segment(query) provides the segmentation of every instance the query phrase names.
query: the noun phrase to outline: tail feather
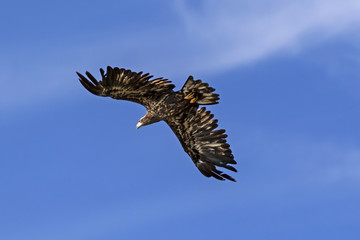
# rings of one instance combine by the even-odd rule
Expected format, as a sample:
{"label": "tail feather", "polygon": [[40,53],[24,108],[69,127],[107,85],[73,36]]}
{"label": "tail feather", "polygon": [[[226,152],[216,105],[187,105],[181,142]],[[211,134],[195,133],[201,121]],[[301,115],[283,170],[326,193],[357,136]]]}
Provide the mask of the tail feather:
{"label": "tail feather", "polygon": [[208,105],[217,104],[219,99],[219,94],[213,93],[215,89],[211,87],[210,88],[208,83],[204,83],[200,80],[194,80],[193,76],[189,76],[186,82],[181,90],[184,94],[184,96],[189,96],[187,95],[192,94],[194,96],[195,100],[190,101],[195,102],[200,105]]}

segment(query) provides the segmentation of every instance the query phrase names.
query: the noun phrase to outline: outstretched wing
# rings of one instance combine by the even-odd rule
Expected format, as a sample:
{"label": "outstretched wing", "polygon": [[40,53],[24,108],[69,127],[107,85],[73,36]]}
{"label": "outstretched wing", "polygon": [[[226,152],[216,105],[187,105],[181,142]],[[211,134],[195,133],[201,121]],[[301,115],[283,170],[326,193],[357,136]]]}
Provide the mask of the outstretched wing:
{"label": "outstretched wing", "polygon": [[115,99],[132,101],[143,105],[147,107],[153,102],[158,101],[161,96],[165,93],[167,93],[175,87],[169,80],[161,78],[150,80],[153,76],[149,75],[149,73],[143,74],[143,72],[136,73],[122,68],[120,69],[116,67],[112,68],[108,66],[106,74],[103,69],[100,69],[102,80],[98,81],[88,72],[85,73],[88,78],[77,72],[81,84],[90,92],[96,95],[106,97],[110,97]]}
{"label": "outstretched wing", "polygon": [[213,177],[220,180],[229,179],[227,180],[235,181],[235,179],[228,175],[216,169],[216,166],[223,167],[232,171],[236,172],[236,169],[228,164],[236,164],[230,146],[226,141],[225,129],[216,130],[218,119],[213,119],[214,115],[212,114],[204,107],[198,110],[192,109],[188,112],[183,112],[182,114],[166,120],[166,121],[178,138],[182,146],[191,158],[201,173],[207,177]]}

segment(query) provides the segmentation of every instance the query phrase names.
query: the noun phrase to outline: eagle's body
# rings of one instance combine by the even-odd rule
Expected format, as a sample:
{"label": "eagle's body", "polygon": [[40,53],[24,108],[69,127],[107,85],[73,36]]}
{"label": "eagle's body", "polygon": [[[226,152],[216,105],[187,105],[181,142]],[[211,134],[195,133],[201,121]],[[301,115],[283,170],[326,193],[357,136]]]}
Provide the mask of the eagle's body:
{"label": "eagle's body", "polygon": [[[147,113],[142,120],[143,121],[150,121],[150,123],[154,123],[159,121],[168,119],[177,115],[184,111],[186,109],[190,107],[191,107],[188,100],[184,99],[183,95],[179,92],[169,91],[169,92],[160,97],[158,101],[152,105],[148,107],[147,108]],[[141,124],[144,125],[146,124]]]}
{"label": "eagle's body", "polygon": [[235,181],[232,177],[216,169],[216,166],[223,167],[236,172],[236,169],[228,164],[237,164],[230,149],[230,145],[226,143],[226,137],[225,130],[214,130],[217,126],[217,120],[213,119],[213,115],[203,107],[198,110],[199,105],[206,105],[217,104],[219,99],[219,95],[213,93],[214,89],[199,80],[194,81],[191,75],[183,87],[180,91],[173,91],[174,85],[165,79],[159,78],[151,80],[152,75],[133,72],[129,70],[108,67],[106,74],[101,68],[102,81],[98,81],[88,72],[86,72],[88,79],[79,73],[77,73],[83,86],[92,93],[99,96],[108,96],[115,99],[132,101],[144,105],[147,110],[146,115],[140,119],[136,127],[138,128],[142,126],[151,124],[162,120],[166,122],[177,136],[182,146],[191,158],[202,174],[208,177],[214,177],[220,180],[227,180]]}

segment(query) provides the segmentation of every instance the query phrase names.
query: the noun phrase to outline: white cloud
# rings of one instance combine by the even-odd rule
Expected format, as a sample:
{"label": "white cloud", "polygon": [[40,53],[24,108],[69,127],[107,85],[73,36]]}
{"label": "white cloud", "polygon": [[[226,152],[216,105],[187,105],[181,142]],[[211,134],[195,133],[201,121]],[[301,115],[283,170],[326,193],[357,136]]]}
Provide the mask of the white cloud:
{"label": "white cloud", "polygon": [[[187,74],[198,74],[202,72],[223,71],[229,68],[256,61],[267,57],[279,51],[289,50],[294,51],[303,48],[309,43],[317,42],[358,26],[360,21],[360,0],[309,0],[287,1],[281,0],[241,1],[231,0],[217,1],[213,0],[201,1],[199,6],[193,7],[194,1],[176,0],[174,6],[175,14],[172,25],[166,27],[154,26],[145,31],[128,33],[113,31],[99,34],[98,38],[88,38],[84,36],[82,44],[68,42],[64,44],[59,43],[49,46],[45,50],[41,45],[35,47],[28,43],[21,47],[14,49],[0,58],[1,65],[0,70],[1,79],[0,84],[0,110],[8,111],[15,107],[28,106],[33,103],[46,103],[50,99],[68,98],[76,92],[75,88],[80,85],[76,81],[75,71],[91,70],[108,65],[123,65],[136,71],[142,70],[150,72],[156,76],[164,76],[176,81],[177,78],[186,80]],[[174,21],[178,17],[178,22]],[[105,34],[106,38],[101,37]]]}
{"label": "white cloud", "polygon": [[195,10],[190,7],[189,1],[178,0],[177,8],[182,20],[186,25],[188,33],[202,50],[202,55],[198,56],[197,62],[202,62],[202,69],[223,69],[263,58],[280,50],[300,47],[305,43],[322,40],[360,25],[360,0],[336,0],[274,1],[263,0],[259,1],[238,1],[232,0],[218,1],[214,0],[202,1],[202,5]]}

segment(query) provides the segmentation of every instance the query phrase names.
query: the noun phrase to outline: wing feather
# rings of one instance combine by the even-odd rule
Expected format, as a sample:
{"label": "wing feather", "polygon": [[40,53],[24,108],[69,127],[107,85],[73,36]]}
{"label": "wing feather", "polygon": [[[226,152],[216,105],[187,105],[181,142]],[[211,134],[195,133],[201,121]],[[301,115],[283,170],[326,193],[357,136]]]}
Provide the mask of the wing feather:
{"label": "wing feather", "polygon": [[228,180],[235,181],[235,179],[217,169],[216,166],[225,168],[234,172],[238,171],[233,167],[228,164],[236,164],[235,160],[229,145],[226,140],[227,136],[224,129],[215,130],[218,120],[212,118],[215,116],[212,114],[203,107],[198,110],[193,109],[186,113],[186,112],[166,120],[167,123],[176,135],[185,151],[191,158],[201,173],[207,177],[213,177],[219,180]]}
{"label": "wing feather", "polygon": [[137,73],[130,70],[108,67],[106,72],[102,69],[100,69],[102,80],[98,81],[93,75],[88,72],[85,73],[86,77],[77,72],[81,84],[90,92],[98,96],[109,97],[120,100],[127,100],[142,104],[147,107],[152,103],[157,101],[163,94],[171,92],[175,86],[169,80],[161,78],[150,80],[153,76],[148,73],[139,72]]}

